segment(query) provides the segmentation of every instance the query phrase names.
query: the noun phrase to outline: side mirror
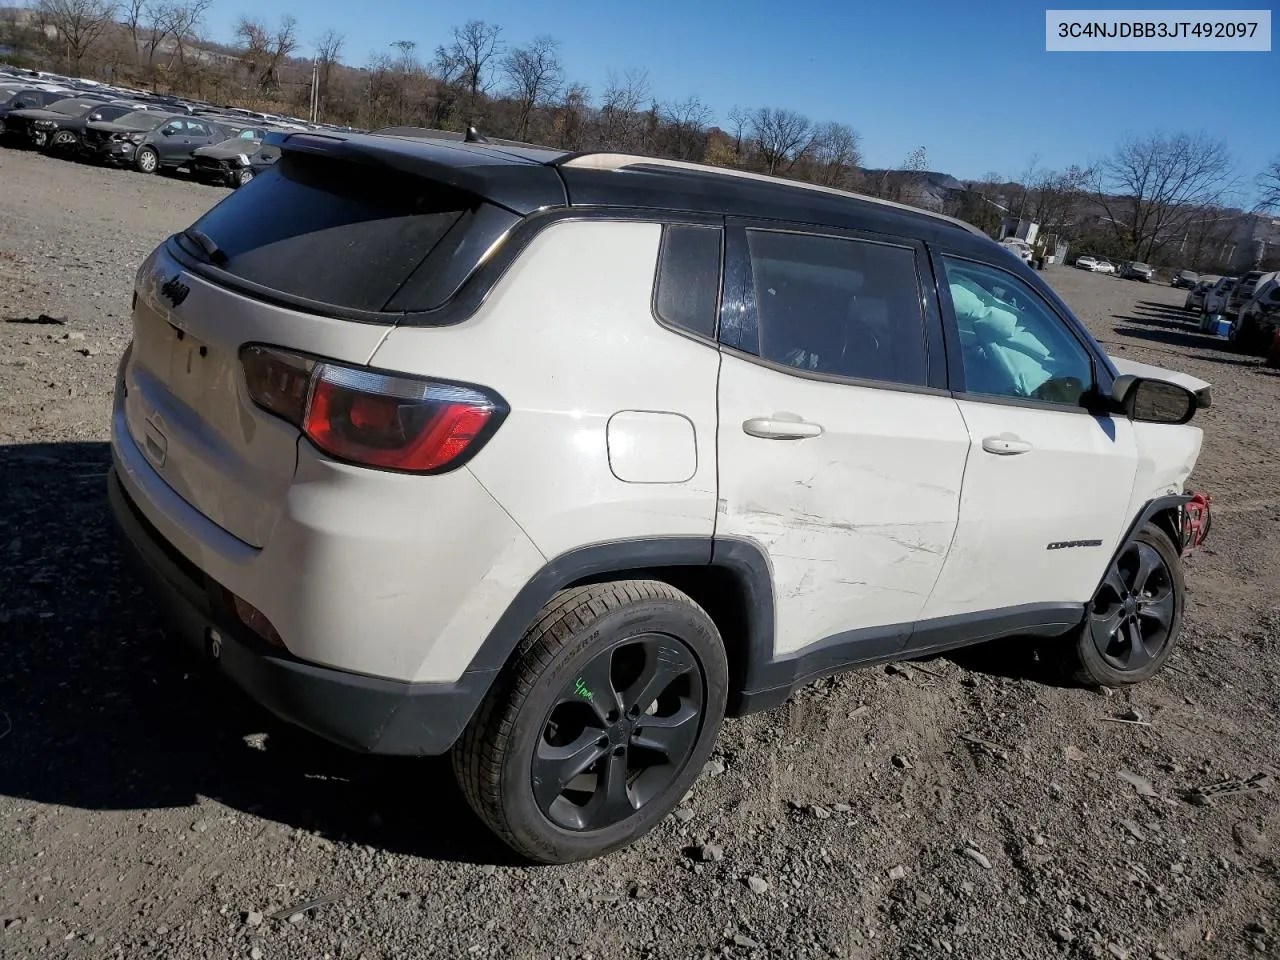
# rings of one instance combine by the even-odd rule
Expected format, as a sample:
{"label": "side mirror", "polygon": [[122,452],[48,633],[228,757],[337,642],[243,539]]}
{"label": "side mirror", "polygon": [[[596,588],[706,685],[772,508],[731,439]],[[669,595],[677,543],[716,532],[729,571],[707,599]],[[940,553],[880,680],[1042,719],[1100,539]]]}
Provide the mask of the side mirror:
{"label": "side mirror", "polygon": [[1195,392],[1170,381],[1142,378],[1131,375],[1124,375],[1117,378],[1114,384],[1112,395],[1118,406],[1127,416],[1136,421],[1169,424],[1181,424],[1190,421],[1197,409],[1207,408],[1210,404],[1209,387]]}

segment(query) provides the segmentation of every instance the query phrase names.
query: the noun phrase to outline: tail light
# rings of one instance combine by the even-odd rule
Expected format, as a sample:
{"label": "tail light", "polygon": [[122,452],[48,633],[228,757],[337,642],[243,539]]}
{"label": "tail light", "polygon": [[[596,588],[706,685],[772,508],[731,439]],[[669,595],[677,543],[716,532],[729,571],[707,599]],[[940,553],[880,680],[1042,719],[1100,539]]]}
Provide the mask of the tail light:
{"label": "tail light", "polygon": [[496,430],[508,411],[504,402],[493,393],[479,388],[343,365],[257,344],[241,349],[241,360],[250,396],[259,407],[297,426],[317,448],[337,459],[366,466],[416,473],[440,473],[457,467],[473,456]]}

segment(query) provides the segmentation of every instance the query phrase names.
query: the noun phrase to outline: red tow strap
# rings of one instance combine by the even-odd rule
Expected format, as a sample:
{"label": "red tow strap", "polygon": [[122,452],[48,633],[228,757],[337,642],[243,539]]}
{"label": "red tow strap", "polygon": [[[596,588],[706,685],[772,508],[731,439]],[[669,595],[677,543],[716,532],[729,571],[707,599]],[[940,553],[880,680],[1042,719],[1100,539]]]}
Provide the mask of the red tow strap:
{"label": "red tow strap", "polygon": [[1201,545],[1208,535],[1211,523],[1210,511],[1211,497],[1203,493],[1195,493],[1190,501],[1183,505],[1182,533],[1184,553],[1195,549]]}

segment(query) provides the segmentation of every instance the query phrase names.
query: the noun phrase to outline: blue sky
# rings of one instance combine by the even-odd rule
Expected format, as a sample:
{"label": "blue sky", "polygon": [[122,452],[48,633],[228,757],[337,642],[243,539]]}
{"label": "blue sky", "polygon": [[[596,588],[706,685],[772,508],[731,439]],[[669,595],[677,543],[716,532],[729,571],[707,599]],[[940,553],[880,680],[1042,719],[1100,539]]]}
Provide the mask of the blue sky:
{"label": "blue sky", "polygon": [[[1099,160],[1127,133],[1198,131],[1226,141],[1248,182],[1280,153],[1280,125],[1262,103],[1280,89],[1280,52],[1251,53],[1046,53],[1045,5],[1024,2],[904,2],[875,4],[833,0],[786,4],[768,0],[647,0],[643,4],[562,0],[554,5],[505,0],[473,0],[455,4],[416,0],[253,0],[216,0],[205,25],[218,39],[230,40],[231,25],[242,12],[272,20],[288,11],[298,16],[305,49],[329,26],[346,34],[345,61],[356,64],[400,39],[414,40],[423,56],[448,39],[450,27],[474,17],[502,24],[504,39],[516,45],[544,32],[558,38],[569,76],[599,92],[610,70],[646,69],[653,95],[662,101],[698,95],[722,122],[733,105],[790,107],[816,119],[848,122],[863,138],[864,162],[870,166],[898,165],[913,147],[925,146],[930,168],[972,178],[994,170],[1015,178],[1036,154],[1043,168]],[[1115,6],[1137,10],[1151,5],[1131,2]]]}

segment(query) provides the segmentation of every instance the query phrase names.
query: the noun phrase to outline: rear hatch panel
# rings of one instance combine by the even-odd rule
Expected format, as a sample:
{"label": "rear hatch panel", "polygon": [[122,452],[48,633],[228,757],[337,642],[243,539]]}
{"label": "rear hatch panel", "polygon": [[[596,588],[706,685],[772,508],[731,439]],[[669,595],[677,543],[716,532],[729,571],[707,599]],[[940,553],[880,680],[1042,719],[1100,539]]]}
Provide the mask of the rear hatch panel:
{"label": "rear hatch panel", "polygon": [[[252,547],[264,546],[279,516],[295,472],[300,431],[259,408],[249,398],[238,353],[246,343],[264,344],[349,364],[366,365],[391,328],[446,305],[523,215],[492,197],[499,194],[510,202],[564,201],[563,185],[554,171],[519,157],[499,159],[481,152],[410,143],[398,155],[377,137],[355,143],[308,135],[299,150],[285,149],[280,160],[156,250],[139,271],[133,320],[135,344],[125,374],[124,414],[129,435],[173,491],[218,526]],[[514,170],[526,171],[529,181],[522,185]]]}
{"label": "rear hatch panel", "polygon": [[255,548],[264,545],[276,520],[295,471],[299,432],[291,425],[257,408],[247,396],[238,351],[245,343],[264,342],[358,364],[365,364],[390,328],[300,314],[250,300],[193,275],[161,248],[152,254],[139,273],[133,320],[134,346],[125,373],[124,413],[129,435],[162,479],[183,499],[224,530]]}

